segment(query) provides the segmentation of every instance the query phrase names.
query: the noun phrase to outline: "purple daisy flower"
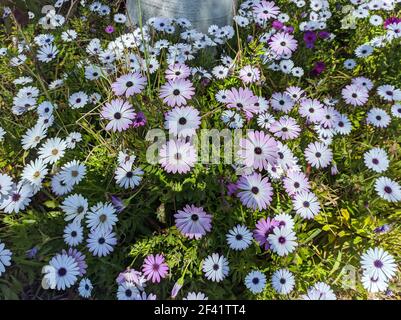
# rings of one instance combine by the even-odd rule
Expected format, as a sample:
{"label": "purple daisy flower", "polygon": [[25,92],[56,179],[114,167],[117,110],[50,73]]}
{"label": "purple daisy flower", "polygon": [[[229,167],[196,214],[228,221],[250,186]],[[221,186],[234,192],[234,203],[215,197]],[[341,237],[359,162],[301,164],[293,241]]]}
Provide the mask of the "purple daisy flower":
{"label": "purple daisy flower", "polygon": [[227,189],[227,195],[230,196],[234,195],[237,192],[238,188],[237,184],[231,182],[226,185]]}
{"label": "purple daisy flower", "polygon": [[105,104],[101,111],[101,116],[105,119],[110,120],[106,127],[106,130],[111,130],[114,132],[118,131],[120,132],[128,129],[132,123],[132,122],[136,115],[132,106],[130,103],[120,99],[115,99],[110,102]]}
{"label": "purple daisy flower", "polygon": [[268,239],[268,235],[272,233],[274,228],[278,226],[279,226],[279,222],[272,219],[268,217],[269,218],[262,218],[258,221],[256,225],[256,229],[253,231],[255,240],[259,243],[259,245],[264,247],[265,250],[268,250],[270,248],[270,244],[267,239]]}
{"label": "purple daisy flower", "polygon": [[142,265],[142,270],[144,274],[147,279],[152,281],[152,283],[159,283],[163,277],[164,278],[165,278],[168,272],[169,268],[167,264],[165,263],[165,259],[163,255],[161,254],[156,254],[155,256],[153,255],[149,255],[145,258],[143,266]]}
{"label": "purple daisy flower", "polygon": [[138,94],[142,92],[145,87],[147,82],[146,78],[139,73],[140,72],[135,72],[120,76],[111,86],[114,93],[118,96],[125,95],[127,98],[134,95],[134,94]]}
{"label": "purple daisy flower", "polygon": [[243,205],[244,205],[255,210],[259,210],[266,209],[270,205],[272,198],[273,193],[273,189],[267,177],[262,179],[262,175],[258,173],[254,173],[246,176],[241,176],[237,183],[238,187],[241,191],[237,195],[240,199]]}
{"label": "purple daisy flower", "polygon": [[181,232],[185,236],[191,239],[195,238],[197,240],[201,238],[208,232],[210,232],[211,228],[211,224],[212,216],[208,214],[204,211],[202,207],[196,207],[193,205],[186,205],[182,210],[178,210],[178,212],[174,215],[175,219],[175,223],[177,227]]}
{"label": "purple daisy flower", "polygon": [[162,86],[160,89],[160,96],[167,105],[171,107],[177,106],[186,105],[187,100],[191,99],[194,94],[195,94],[195,90],[191,81],[184,79],[178,79],[174,81],[170,81]]}
{"label": "purple daisy flower", "polygon": [[277,20],[276,20],[272,22],[272,27],[277,30],[281,30],[284,26],[285,25],[281,22]]}
{"label": "purple daisy flower", "polygon": [[135,128],[143,126],[147,123],[147,119],[143,112],[138,112],[133,120],[132,125]]}
{"label": "purple daisy flower", "polygon": [[319,31],[318,33],[318,37],[322,39],[326,39],[330,37],[330,32],[324,31]]}
{"label": "purple daisy flower", "polygon": [[324,71],[326,67],[324,62],[323,61],[319,61],[315,63],[313,68],[311,72],[312,75],[315,76],[319,75],[320,74]]}
{"label": "purple daisy flower", "polygon": [[315,32],[311,31],[306,31],[303,38],[306,44],[306,47],[309,48],[313,48],[315,43],[317,39],[317,36]]}
{"label": "purple daisy flower", "polygon": [[392,16],[394,17],[391,17],[387,18],[384,22],[384,28],[386,29],[388,25],[401,23],[401,18],[399,18]]}

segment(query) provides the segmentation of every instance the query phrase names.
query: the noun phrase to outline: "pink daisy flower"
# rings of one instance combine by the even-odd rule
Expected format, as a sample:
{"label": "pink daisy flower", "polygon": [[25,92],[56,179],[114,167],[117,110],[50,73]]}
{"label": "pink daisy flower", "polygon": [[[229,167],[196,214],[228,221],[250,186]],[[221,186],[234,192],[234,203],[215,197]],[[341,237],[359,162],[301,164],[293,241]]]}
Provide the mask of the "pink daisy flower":
{"label": "pink daisy flower", "polygon": [[274,136],[282,139],[283,140],[287,140],[294,139],[298,137],[301,130],[300,126],[299,126],[294,118],[286,116],[283,116],[278,120],[272,123],[269,129],[274,135]]}
{"label": "pink daisy flower", "polygon": [[161,87],[160,92],[160,96],[167,105],[171,107],[177,106],[186,105],[187,100],[191,99],[194,94],[195,94],[195,90],[190,80],[182,79],[178,79],[174,81],[170,81]]}
{"label": "pink daisy flower", "polygon": [[135,72],[120,76],[111,86],[114,93],[118,96],[125,95],[127,98],[134,95],[134,94],[138,94],[142,92],[147,82],[146,78],[139,73]]}
{"label": "pink daisy flower", "polygon": [[272,18],[276,18],[280,11],[279,7],[276,6],[274,2],[270,1],[262,1],[254,6],[253,7],[253,11],[257,18],[265,21]]}
{"label": "pink daisy flower", "polygon": [[171,173],[180,173],[180,174],[189,172],[195,164],[197,160],[197,156],[195,148],[188,142],[180,140],[170,140],[162,146],[159,153],[160,157],[159,162],[166,172]]}
{"label": "pink daisy flower", "polygon": [[238,151],[238,154],[242,160],[244,165],[248,167],[252,167],[260,170],[267,169],[269,162],[272,166],[277,163],[278,151],[278,145],[276,141],[270,135],[266,134],[262,131],[249,131],[247,134],[247,139],[241,139],[240,144],[241,150]]}
{"label": "pink daisy flower", "polygon": [[165,263],[165,259],[163,255],[159,254],[154,255],[150,255],[145,258],[142,268],[144,275],[147,279],[152,281],[152,283],[159,283],[163,277],[164,278],[165,278],[168,272],[169,268],[167,264]]}
{"label": "pink daisy flower", "polygon": [[237,195],[240,199],[243,205],[249,208],[256,210],[261,210],[265,209],[270,205],[272,198],[273,190],[269,181],[267,177],[263,178],[260,173],[255,173],[245,176],[241,176],[237,183],[239,191]]}
{"label": "pink daisy flower", "polygon": [[133,108],[131,104],[123,100],[119,99],[115,99],[110,102],[105,104],[100,113],[104,119],[110,120],[106,127],[106,130],[111,130],[115,132],[118,131],[120,132],[128,129],[132,123],[136,115]]}
{"label": "pink daisy flower", "polygon": [[234,108],[241,111],[245,112],[245,113],[248,118],[252,118],[254,114],[258,113],[259,109],[257,105],[259,101],[258,97],[254,95],[252,91],[247,88],[239,88],[238,90],[234,87],[226,92],[227,99],[226,97],[227,108]]}
{"label": "pink daisy flower", "polygon": [[167,80],[174,81],[178,79],[185,79],[189,77],[191,73],[190,68],[184,64],[178,63],[173,65],[169,65],[169,66],[165,73],[166,77]]}
{"label": "pink daisy flower", "polygon": [[212,216],[204,211],[202,207],[196,207],[193,205],[186,205],[182,210],[178,210],[175,216],[174,214],[176,227],[180,230],[182,234],[190,239],[198,239],[202,238],[205,234],[211,230],[211,224]]}
{"label": "pink daisy flower", "polygon": [[258,68],[253,68],[252,66],[248,65],[247,65],[240,70],[239,75],[242,81],[246,84],[248,84],[256,82],[260,79],[260,72]]}
{"label": "pink daisy flower", "polygon": [[289,55],[294,51],[296,50],[297,46],[297,41],[291,34],[282,32],[281,32],[274,34],[270,39],[269,44],[270,48],[278,55],[282,55],[284,54]]}
{"label": "pink daisy flower", "polygon": [[114,32],[115,30],[113,26],[112,25],[108,25],[107,27],[106,25],[105,32],[109,34],[110,34]]}

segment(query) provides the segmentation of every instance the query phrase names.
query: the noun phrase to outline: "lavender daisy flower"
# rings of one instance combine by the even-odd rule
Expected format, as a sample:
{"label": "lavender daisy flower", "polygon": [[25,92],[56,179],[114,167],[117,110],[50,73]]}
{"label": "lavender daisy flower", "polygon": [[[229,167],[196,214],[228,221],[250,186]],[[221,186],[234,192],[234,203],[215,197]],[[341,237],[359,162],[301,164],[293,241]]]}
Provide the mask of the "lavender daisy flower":
{"label": "lavender daisy flower", "polygon": [[191,239],[198,239],[202,238],[205,234],[211,230],[211,224],[212,216],[204,211],[202,207],[196,207],[193,205],[186,205],[182,210],[178,210],[178,212],[174,215],[175,219],[175,223],[177,227],[181,232],[185,236]]}
{"label": "lavender daisy flower", "polygon": [[281,32],[274,34],[270,39],[269,43],[269,47],[278,55],[289,55],[294,51],[297,49],[297,41],[291,34],[282,32]]}
{"label": "lavender daisy flower", "polygon": [[367,117],[367,123],[379,128],[385,128],[389,125],[391,121],[391,117],[389,116],[385,110],[378,108],[373,108],[368,112]]}
{"label": "lavender daisy flower", "polygon": [[120,285],[123,283],[127,282],[131,283],[135,285],[137,289],[143,291],[146,286],[147,281],[145,277],[142,272],[135,270],[136,269],[127,268],[127,269],[119,274],[116,280],[117,284]]}
{"label": "lavender daisy flower", "polygon": [[284,256],[294,251],[297,245],[295,232],[291,229],[287,227],[283,227],[279,228],[274,228],[272,233],[268,236],[268,240],[271,246],[271,250],[276,253],[280,256]]}
{"label": "lavender daisy flower", "polygon": [[159,162],[166,172],[171,173],[177,173],[177,172],[181,174],[186,173],[195,165],[197,158],[196,150],[191,144],[184,141],[178,140],[170,140],[165,144],[163,145],[159,152],[160,156]]}
{"label": "lavender daisy flower", "polygon": [[301,172],[291,171],[287,172],[287,177],[284,178],[283,181],[286,191],[289,195],[293,195],[300,192],[305,191],[309,191],[310,189],[310,185],[308,180],[305,174]]}
{"label": "lavender daisy flower", "polygon": [[270,205],[272,198],[273,193],[273,189],[267,177],[262,179],[262,175],[258,173],[254,173],[251,175],[241,176],[237,184],[240,191],[237,195],[240,199],[243,204],[244,205],[255,210],[259,210],[266,209]]}
{"label": "lavender daisy flower", "polygon": [[386,177],[383,176],[376,179],[374,187],[379,196],[387,201],[392,202],[397,202],[401,201],[401,186],[397,182]]}
{"label": "lavender daisy flower", "polygon": [[238,91],[235,87],[230,90],[226,91],[226,97],[225,102],[228,108],[233,108],[244,112],[248,118],[252,118],[253,114],[258,113],[259,109],[255,104],[257,104],[259,100],[257,96],[254,95],[252,91],[246,88],[239,88]]}
{"label": "lavender daisy flower", "polygon": [[130,73],[126,75],[123,75],[116,80],[111,86],[114,93],[118,96],[125,95],[127,98],[134,95],[134,94],[138,94],[142,92],[147,82],[146,78],[136,71],[135,73]]}
{"label": "lavender daisy flower", "polygon": [[191,73],[191,72],[190,68],[184,64],[180,63],[178,63],[173,65],[169,65],[169,66],[165,73],[166,75],[166,79],[172,81],[174,81],[178,79],[185,79],[189,77]]}
{"label": "lavender daisy flower", "polygon": [[372,170],[378,173],[381,173],[387,170],[389,166],[389,160],[386,151],[381,148],[373,148],[364,154],[364,162],[367,167]]}
{"label": "lavender daisy flower", "polygon": [[168,272],[169,268],[167,264],[165,263],[165,259],[163,255],[159,254],[154,255],[149,255],[145,258],[144,263],[142,267],[143,272],[147,279],[148,280],[149,280],[153,283],[158,283],[162,280],[161,279],[165,278]]}
{"label": "lavender daisy flower", "polygon": [[314,99],[302,99],[300,103],[299,112],[301,116],[306,118],[309,122],[315,123],[319,122],[322,118],[324,113],[323,110],[323,105],[318,100]]}
{"label": "lavender daisy flower", "polygon": [[257,1],[260,3],[255,4],[253,7],[253,12],[257,18],[263,21],[266,21],[273,18],[276,18],[277,16],[280,12],[280,10],[273,1]]}
{"label": "lavender daisy flower", "polygon": [[136,115],[133,108],[131,104],[120,99],[116,99],[108,103],[104,106],[101,112],[101,116],[105,119],[110,120],[106,127],[106,130],[111,130],[115,132],[118,131],[120,132],[128,129]]}
{"label": "lavender daisy flower", "polygon": [[368,100],[369,96],[368,90],[365,87],[357,85],[351,84],[342,89],[342,96],[346,103],[350,104],[354,106],[361,106],[365,104]]}
{"label": "lavender daisy flower", "polygon": [[166,84],[160,88],[160,96],[167,105],[171,107],[177,106],[186,105],[187,100],[191,99],[194,94],[195,94],[195,90],[191,81],[184,79],[178,79],[174,81],[170,81]]}
{"label": "lavender daisy flower", "polygon": [[248,84],[256,82],[260,79],[260,73],[259,69],[253,67],[249,65],[247,65],[240,70],[239,75],[242,81],[246,84]]}
{"label": "lavender daisy flower", "polygon": [[256,224],[256,228],[253,232],[254,237],[255,239],[259,244],[261,246],[266,250],[270,249],[270,244],[267,240],[270,233],[271,234],[272,233],[274,228],[280,225],[279,224],[276,220],[269,218],[261,218]]}
{"label": "lavender daisy flower", "polygon": [[217,253],[213,253],[213,254],[209,256],[203,261],[202,265],[202,269],[204,273],[206,278],[214,282],[221,282],[228,274],[230,269],[229,268],[228,261],[222,254],[221,256]]}
{"label": "lavender daisy flower", "polygon": [[391,280],[396,273],[397,269],[397,265],[393,256],[386,251],[378,247],[367,249],[367,251],[361,256],[361,266],[365,274],[375,278],[379,278],[385,280]]}
{"label": "lavender daisy flower", "polygon": [[242,161],[245,166],[250,167],[261,170],[266,169],[269,163],[273,165],[277,163],[278,151],[278,145],[276,141],[270,136],[266,134],[262,131],[250,131],[247,135],[247,139],[241,139],[240,144],[241,150],[238,151],[238,154]]}
{"label": "lavender daisy flower", "polygon": [[286,113],[287,113],[293,109],[295,103],[292,98],[286,92],[282,93],[278,92],[274,92],[276,93],[273,93],[270,101],[273,109],[278,111],[282,111]]}
{"label": "lavender daisy flower", "polygon": [[274,135],[275,136],[284,140],[288,140],[297,138],[298,137],[301,130],[300,126],[299,126],[294,118],[286,116],[283,116],[278,120],[272,123],[269,129]]}

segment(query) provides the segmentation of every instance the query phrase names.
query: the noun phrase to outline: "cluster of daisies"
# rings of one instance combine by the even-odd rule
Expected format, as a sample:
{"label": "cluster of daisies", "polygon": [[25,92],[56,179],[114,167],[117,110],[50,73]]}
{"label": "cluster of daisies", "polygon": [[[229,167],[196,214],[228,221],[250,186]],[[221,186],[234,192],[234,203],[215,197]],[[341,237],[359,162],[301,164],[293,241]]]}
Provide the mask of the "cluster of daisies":
{"label": "cluster of daisies", "polygon": [[[198,154],[193,139],[199,131],[204,116],[199,105],[199,86],[205,87],[213,82],[224,88],[210,94],[216,118],[229,129],[248,129],[238,144],[231,170],[239,176],[226,184],[227,195],[250,211],[265,212],[271,205],[276,192],[288,196],[294,214],[284,213],[261,218],[251,227],[240,223],[226,232],[227,247],[236,252],[247,250],[256,242],[266,254],[282,257],[292,254],[297,248],[297,220],[313,220],[323,208],[313,190],[309,175],[303,168],[327,171],[333,176],[339,173],[333,154],[335,138],[349,135],[353,129],[350,117],[344,110],[367,110],[363,124],[379,131],[401,117],[401,89],[386,83],[376,83],[364,76],[353,77],[350,83],[331,95],[317,97],[299,84],[275,91],[268,97],[259,89],[265,85],[265,69],[300,79],[306,74],[304,68],[296,65],[292,58],[299,48],[312,49],[321,42],[332,41],[336,35],[328,31],[328,23],[332,15],[328,0],[292,0],[288,5],[304,9],[297,29],[289,17],[274,1],[249,0],[241,2],[233,21],[239,29],[254,25],[262,33],[247,38],[260,46],[257,63],[242,64],[238,57],[223,51],[212,68],[194,66],[198,53],[209,48],[220,47],[235,37],[235,27],[211,25],[205,34],[195,30],[187,19],[151,18],[144,25],[106,41],[95,37],[80,44],[86,55],[77,65],[92,90],[68,89],[68,96],[58,104],[48,95],[66,87],[75,73],[55,73],[56,77],[46,84],[26,75],[14,80],[13,84],[17,89],[12,101],[11,111],[15,117],[34,114],[35,124],[21,136],[21,145],[29,160],[18,179],[0,172],[0,210],[8,214],[17,214],[26,210],[48,180],[53,197],[63,197],[60,206],[66,222],[63,238],[67,248],[55,255],[42,270],[42,286],[46,289],[64,290],[76,286],[81,297],[90,298],[94,287],[87,275],[86,254],[100,258],[112,254],[119,240],[116,232],[120,215],[124,210],[124,201],[115,196],[104,202],[93,203],[73,188],[86,178],[86,162],[70,158],[71,153],[84,139],[79,132],[61,132],[51,136],[66,107],[72,112],[92,114],[112,136],[133,132],[148,123],[145,100],[150,90],[157,104],[162,106],[163,125],[170,138],[162,142],[156,165],[166,173],[183,175],[191,172],[198,162]],[[25,65],[33,59],[44,66],[51,67],[63,53],[65,47],[81,38],[76,30],[67,28],[67,20],[59,13],[68,0],[57,0],[53,6],[46,6],[37,23],[44,32],[34,37],[32,43],[23,38],[16,42],[15,51],[0,47],[0,58],[8,58],[11,67],[23,70]],[[118,275],[116,297],[120,300],[152,300],[158,298],[148,289],[148,284],[157,284],[172,274],[164,254],[156,252],[146,256],[140,269],[129,268]],[[374,49],[383,47],[401,37],[401,19],[394,17],[384,20],[377,12],[393,10],[400,1],[384,0],[361,1],[352,0],[345,13],[357,19],[369,18],[369,22],[384,33],[355,49],[356,58],[362,59],[374,54]],[[389,253],[376,246],[362,255],[363,285],[369,292],[384,292],[397,271],[395,261]],[[391,160],[384,147],[375,145],[364,153],[364,163],[368,169],[383,175],[375,179],[374,187],[379,197],[389,202],[401,202],[401,185],[386,174]],[[183,237],[197,242],[212,232],[213,214],[190,202],[174,214],[175,225]],[[134,189],[140,185],[145,173],[134,152],[124,149],[118,150],[114,177],[116,185],[123,189]],[[230,260],[223,254],[214,250],[202,262],[200,268],[208,281],[221,282],[230,275]],[[91,2],[81,1],[81,6],[100,17],[112,17],[112,23],[103,30],[108,35],[116,33],[116,26],[127,23],[127,17],[122,13],[112,14],[111,7],[98,1]],[[276,269],[270,276],[270,284],[278,294],[289,295],[297,286],[295,274],[285,268]],[[252,269],[245,275],[244,284],[253,294],[263,293],[267,285],[267,276],[262,270]],[[331,300],[337,297],[328,284],[317,281],[301,298],[309,300]],[[0,276],[10,266],[12,253],[0,241]],[[190,292],[183,298],[189,300],[209,299],[204,292]],[[317,75],[324,71],[326,65],[320,60],[313,67],[310,74]],[[175,298],[183,285],[182,278],[173,287],[171,297]],[[358,61],[348,58],[344,63],[345,69],[354,69]],[[108,92],[102,93],[99,83],[107,78]],[[307,132],[308,144],[302,149],[299,143]],[[369,108],[372,100],[381,102],[379,107]],[[0,141],[8,134],[0,126]],[[157,74],[158,88],[150,79]],[[10,16],[11,10],[5,9],[3,17]],[[27,253],[29,257],[35,256],[36,249]],[[29,12],[29,19],[35,19],[35,15]]]}

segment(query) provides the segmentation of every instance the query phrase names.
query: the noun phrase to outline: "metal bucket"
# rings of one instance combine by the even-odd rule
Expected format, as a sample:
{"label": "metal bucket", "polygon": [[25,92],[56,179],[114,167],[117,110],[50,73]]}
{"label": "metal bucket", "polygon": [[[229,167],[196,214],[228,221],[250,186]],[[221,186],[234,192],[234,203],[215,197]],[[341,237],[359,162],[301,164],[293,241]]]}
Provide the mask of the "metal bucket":
{"label": "metal bucket", "polygon": [[214,25],[223,26],[232,24],[233,13],[235,8],[236,0],[127,0],[127,9],[130,20],[133,23],[138,23],[140,17],[142,16],[142,21],[145,22],[152,17],[182,18],[186,18],[191,21],[193,28],[205,33],[210,25]]}

